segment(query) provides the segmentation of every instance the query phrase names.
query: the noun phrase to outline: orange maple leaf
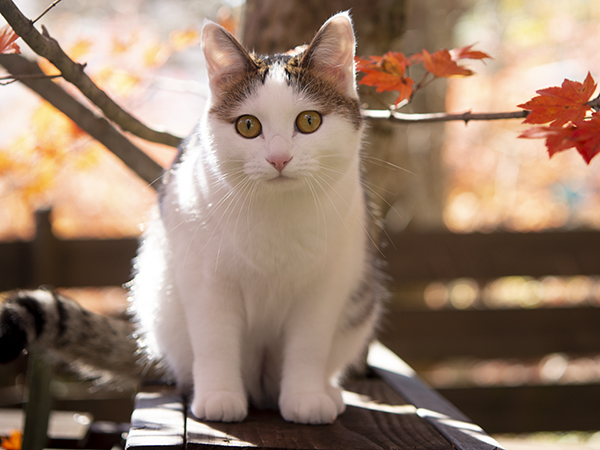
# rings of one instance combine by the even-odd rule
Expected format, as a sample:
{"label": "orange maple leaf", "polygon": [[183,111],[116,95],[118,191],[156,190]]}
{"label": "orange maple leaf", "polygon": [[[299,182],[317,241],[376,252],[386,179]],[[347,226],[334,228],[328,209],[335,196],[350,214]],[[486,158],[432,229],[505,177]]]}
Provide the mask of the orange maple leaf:
{"label": "orange maple leaf", "polygon": [[377,87],[376,92],[393,91],[400,93],[395,102],[395,107],[401,102],[410,98],[413,92],[414,81],[410,77],[406,76],[406,69],[409,62],[403,53],[397,52],[389,52],[382,56],[372,56],[368,59],[357,58],[357,69],[367,74],[360,80],[359,84]]}
{"label": "orange maple leaf", "polygon": [[1,438],[0,447],[5,450],[21,450],[22,444],[22,433],[16,430],[11,432],[10,436],[6,438]]}
{"label": "orange maple leaf", "polygon": [[0,54],[20,54],[20,48],[15,42],[19,37],[8,24],[0,28]]}
{"label": "orange maple leaf", "polygon": [[452,60],[456,61],[462,59],[474,59],[476,60],[491,59],[492,57],[486,53],[480,51],[472,50],[472,48],[475,44],[467,46],[450,50],[449,52],[451,56]]}
{"label": "orange maple leaf", "polygon": [[571,121],[573,122],[583,120],[591,107],[588,103],[597,86],[589,72],[583,83],[566,79],[563,82],[561,87],[551,87],[536,91],[539,95],[524,103],[516,106],[531,111],[523,123],[540,124],[551,122],[550,126],[561,126]]}
{"label": "orange maple leaf", "polygon": [[426,70],[437,77],[468,76],[474,74],[471,70],[459,65],[453,58],[450,52],[445,49],[430,53],[424,49],[422,53],[423,63]]}
{"label": "orange maple leaf", "polygon": [[572,138],[576,143],[575,145],[577,150],[586,162],[589,164],[592,159],[600,152],[600,113],[594,112],[589,120],[582,120],[574,123],[576,127],[572,134]]}
{"label": "orange maple leaf", "polygon": [[563,127],[552,126],[542,127],[534,127],[524,131],[517,137],[522,138],[536,139],[541,138],[546,139],[545,143],[550,157],[559,152],[576,146],[576,142],[573,138],[573,133],[576,129],[575,125],[570,124]]}

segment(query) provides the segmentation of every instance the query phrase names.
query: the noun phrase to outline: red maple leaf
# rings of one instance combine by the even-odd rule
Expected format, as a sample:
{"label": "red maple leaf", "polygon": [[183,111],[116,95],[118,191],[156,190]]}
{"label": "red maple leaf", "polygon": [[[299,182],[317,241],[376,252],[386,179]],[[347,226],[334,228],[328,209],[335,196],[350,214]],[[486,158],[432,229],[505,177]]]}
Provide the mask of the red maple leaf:
{"label": "red maple leaf", "polygon": [[20,54],[20,48],[15,42],[19,37],[8,24],[0,28],[0,54]]}
{"label": "red maple leaf", "polygon": [[575,142],[576,149],[587,163],[589,164],[593,157],[600,153],[600,113],[594,112],[590,119],[575,122],[576,129],[572,132],[572,138]]}
{"label": "red maple leaf", "polygon": [[422,53],[423,63],[426,70],[437,77],[468,76],[473,75],[472,71],[458,64],[452,57],[451,52],[445,49],[430,53],[424,49]]}
{"label": "red maple leaf", "polygon": [[359,84],[377,87],[376,92],[393,91],[397,91],[399,95],[395,102],[395,107],[402,101],[410,98],[413,92],[414,81],[410,77],[406,76],[406,69],[410,62],[403,53],[397,52],[389,52],[382,56],[372,56],[368,59],[357,58],[357,69],[367,74],[360,80]]}
{"label": "red maple leaf", "polygon": [[531,111],[523,123],[540,124],[551,122],[550,126],[561,126],[571,121],[573,122],[583,120],[587,112],[591,108],[588,102],[596,89],[596,84],[589,71],[584,83],[564,79],[561,87],[551,87],[536,91],[539,95],[524,103],[516,106]]}
{"label": "red maple leaf", "polygon": [[550,157],[559,152],[576,146],[576,142],[573,138],[572,135],[576,128],[574,125],[570,124],[564,127],[549,126],[547,127],[534,127],[526,130],[517,137],[522,138],[526,138],[533,139],[542,138],[546,139],[545,143]]}

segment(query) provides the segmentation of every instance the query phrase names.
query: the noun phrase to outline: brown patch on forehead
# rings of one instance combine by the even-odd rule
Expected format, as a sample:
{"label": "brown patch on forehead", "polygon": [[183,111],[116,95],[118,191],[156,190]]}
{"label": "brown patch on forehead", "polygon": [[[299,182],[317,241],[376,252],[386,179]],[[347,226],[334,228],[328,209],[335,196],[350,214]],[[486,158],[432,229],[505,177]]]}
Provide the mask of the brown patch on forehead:
{"label": "brown patch on forehead", "polygon": [[246,99],[254,93],[257,85],[263,83],[269,70],[269,65],[262,59],[253,54],[249,54],[254,66],[242,73],[231,77],[222,81],[220,88],[220,92],[216,98],[213,106],[209,112],[221,120],[233,123],[237,118],[234,112]]}
{"label": "brown patch on forehead", "polygon": [[292,85],[299,92],[309,97],[309,99],[317,104],[320,112],[325,115],[332,113],[340,115],[350,121],[357,130],[362,126],[362,117],[360,113],[360,108],[358,100],[349,96],[345,93],[336,79],[333,75],[326,72],[319,72],[309,67],[305,67],[302,63],[302,53],[289,59],[284,67]]}
{"label": "brown patch on forehead", "polygon": [[241,104],[253,94],[258,86],[264,83],[270,69],[276,64],[281,64],[288,78],[289,84],[299,93],[306,96],[311,101],[315,103],[315,107],[322,115],[337,114],[349,120],[357,130],[362,126],[362,118],[358,100],[345,94],[334,76],[325,72],[317,73],[314,69],[303,67],[301,63],[303,53],[297,54],[292,53],[269,56],[258,56],[254,54],[249,54],[255,66],[241,74],[224,81],[214,105],[209,112],[219,119],[233,124],[237,118],[237,110]]}

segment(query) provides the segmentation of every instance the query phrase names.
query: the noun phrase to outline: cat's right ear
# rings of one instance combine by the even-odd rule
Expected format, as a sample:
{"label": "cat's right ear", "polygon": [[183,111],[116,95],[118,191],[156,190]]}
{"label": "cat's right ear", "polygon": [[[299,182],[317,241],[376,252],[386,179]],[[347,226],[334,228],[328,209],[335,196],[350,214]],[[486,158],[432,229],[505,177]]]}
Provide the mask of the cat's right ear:
{"label": "cat's right ear", "polygon": [[212,92],[218,95],[224,82],[234,77],[241,75],[249,70],[255,68],[254,62],[235,37],[224,28],[219,25],[209,21],[206,21],[203,27],[202,34],[202,47],[206,62],[209,79],[209,84]]}

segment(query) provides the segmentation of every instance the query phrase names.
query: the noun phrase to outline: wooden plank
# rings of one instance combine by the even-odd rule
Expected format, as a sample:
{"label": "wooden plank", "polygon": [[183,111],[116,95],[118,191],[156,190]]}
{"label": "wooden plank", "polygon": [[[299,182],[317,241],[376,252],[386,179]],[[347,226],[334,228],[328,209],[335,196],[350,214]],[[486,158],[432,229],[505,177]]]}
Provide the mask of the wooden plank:
{"label": "wooden plank", "polygon": [[[600,274],[600,263],[597,256],[600,251],[600,231],[578,231],[572,232],[462,234],[440,233],[400,233],[391,235],[391,243],[384,249],[387,269],[397,283],[466,277],[488,279],[513,275],[527,275],[537,277],[549,275],[567,276]],[[42,282],[58,286],[86,286],[119,285],[130,279],[130,262],[136,251],[138,239],[101,240],[64,240],[53,238],[53,267],[60,272]],[[0,291],[18,287],[31,287],[32,279],[34,245],[28,242],[0,243]]]}
{"label": "wooden plank", "polygon": [[63,257],[61,275],[61,282],[58,286],[80,287],[87,286],[119,286],[131,280],[132,274],[132,260],[136,255],[138,244],[137,239],[124,239],[112,240],[97,240],[59,241]]}
{"label": "wooden plank", "polygon": [[597,431],[600,425],[600,384],[572,384],[570,385],[530,385],[511,387],[480,387],[445,389],[439,389],[440,393],[483,427],[490,433],[520,433],[550,431],[554,432],[565,431]]}
{"label": "wooden plank", "polygon": [[135,408],[131,418],[131,428],[126,441],[126,450],[144,450],[160,448],[162,450],[183,450],[185,441],[185,409],[183,400],[181,395],[172,393],[153,393],[143,392],[137,394]]}
{"label": "wooden plank", "polygon": [[384,320],[380,340],[394,352],[414,365],[422,361],[454,357],[469,356],[478,358],[529,357],[540,357],[553,352],[565,352],[573,354],[600,353],[600,308],[583,307],[579,308],[545,308],[529,310],[520,309],[510,310],[442,310],[433,312],[427,311],[390,311]]}
{"label": "wooden plank", "polygon": [[263,411],[251,409],[248,418],[242,423],[222,423],[197,421],[188,414],[187,423],[187,450],[230,447],[241,448],[284,449],[329,449],[349,450],[396,448],[418,448],[426,450],[452,450],[450,444],[431,425],[416,414],[416,409],[378,378],[354,380],[347,383],[344,398],[348,408],[332,425],[302,425],[285,422],[277,411]]}
{"label": "wooden plank", "polygon": [[462,234],[440,233],[400,233],[391,235],[391,244],[384,250],[389,272],[397,282],[471,277],[479,279],[488,279],[514,275],[529,275],[535,277],[550,275],[568,276],[577,275],[600,275],[600,262],[597,256],[600,252],[600,233],[596,231],[569,232]]}
{"label": "wooden plank", "polygon": [[409,366],[388,349],[378,342],[374,342],[369,349],[368,363],[383,380],[394,389],[416,408],[417,415],[425,419],[430,423],[451,443],[452,447],[462,450],[494,450],[502,447],[492,438],[484,432],[482,428],[476,425],[448,401],[423,383]]}
{"label": "wooden plank", "polygon": [[30,280],[31,266],[32,268],[30,245],[26,242],[2,242],[0,245],[0,291],[4,291],[11,290],[28,286]]}

